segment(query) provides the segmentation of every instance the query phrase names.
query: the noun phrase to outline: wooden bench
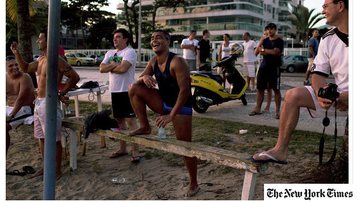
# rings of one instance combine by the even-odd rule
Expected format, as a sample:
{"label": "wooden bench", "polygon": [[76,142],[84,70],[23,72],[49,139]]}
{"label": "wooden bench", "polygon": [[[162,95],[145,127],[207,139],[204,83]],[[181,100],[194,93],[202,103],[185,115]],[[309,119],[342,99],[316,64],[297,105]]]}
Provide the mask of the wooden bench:
{"label": "wooden bench", "polygon": [[[155,149],[184,156],[192,157],[196,157],[201,160],[206,160],[214,163],[241,170],[245,170],[245,174],[242,189],[241,200],[251,200],[254,195],[257,173],[258,175],[258,168],[256,164],[247,159],[249,155],[214,147],[203,145],[198,143],[181,141],[172,138],[160,139],[153,135],[149,135],[129,136],[128,134],[115,132],[108,130],[99,130],[93,133],[102,137],[107,137],[117,139]],[[80,142],[80,135],[84,132],[83,123],[81,119],[72,118],[63,120],[63,127],[70,128],[77,132],[77,138],[70,138],[70,166],[72,169],[76,169],[77,151],[77,143]],[[83,155],[85,155],[86,149],[86,140],[83,144]]]}
{"label": "wooden bench", "polygon": [[124,133],[119,133],[108,130],[99,130],[94,133],[101,136],[103,136],[123,140],[127,142],[132,143],[138,144],[143,146],[176,154],[189,157],[196,157],[201,160],[205,160],[222,165],[242,170],[245,170],[245,174],[244,179],[241,197],[242,200],[249,200],[253,198],[254,194],[257,172],[257,165],[249,160],[245,160],[249,157],[246,155],[237,153],[237,152],[226,150],[219,148],[208,146],[192,142],[187,142],[174,139],[160,139],[153,135],[148,135],[130,136]]}

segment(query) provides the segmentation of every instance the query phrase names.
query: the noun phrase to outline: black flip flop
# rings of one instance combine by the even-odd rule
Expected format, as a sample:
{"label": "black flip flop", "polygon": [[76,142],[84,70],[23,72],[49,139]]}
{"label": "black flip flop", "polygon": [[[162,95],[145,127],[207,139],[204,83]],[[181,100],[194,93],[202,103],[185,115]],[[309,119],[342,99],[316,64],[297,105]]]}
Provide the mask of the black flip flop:
{"label": "black flip flop", "polygon": [[24,176],[27,174],[24,172],[22,172],[18,170],[14,170],[9,172],[8,172],[5,174],[10,175]]}
{"label": "black flip flop", "polygon": [[35,173],[35,169],[31,166],[25,166],[22,168],[25,173],[28,174],[34,174]]}

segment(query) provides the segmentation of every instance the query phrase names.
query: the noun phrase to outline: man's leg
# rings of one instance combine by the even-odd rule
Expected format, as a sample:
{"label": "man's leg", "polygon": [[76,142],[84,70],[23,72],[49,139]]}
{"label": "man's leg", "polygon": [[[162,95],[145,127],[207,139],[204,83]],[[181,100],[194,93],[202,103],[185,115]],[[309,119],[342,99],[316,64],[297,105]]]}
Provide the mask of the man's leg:
{"label": "man's leg", "polygon": [[[119,141],[119,146],[120,146],[118,150],[115,152],[111,154],[110,158],[115,158],[120,156],[124,156],[122,155],[127,154],[126,146],[126,142],[122,140]],[[126,129],[125,120],[126,119],[120,118],[116,118],[117,124],[118,122],[118,127],[120,130],[125,129]]]}
{"label": "man's leg", "polygon": [[[127,118],[125,119],[127,124],[127,125],[129,129],[129,130],[133,131],[137,129],[137,127],[136,118]],[[136,144],[132,144],[132,153],[131,151],[133,161],[136,161],[139,157],[140,159],[139,154],[138,145]]]}
{"label": "man's leg", "polygon": [[[274,148],[270,149],[266,153],[274,157],[279,160],[283,161],[287,159],[288,153],[288,146],[291,138],[291,134],[294,130],[297,124],[301,107],[306,107],[312,109],[316,109],[312,98],[309,92],[306,88],[302,87],[297,87],[299,88],[294,88],[287,91],[285,95],[283,106],[280,117],[279,126],[279,132],[277,142]],[[256,154],[252,157],[256,160],[266,160],[269,158],[264,155],[259,156],[259,154]]]}
{"label": "man's leg", "polygon": [[270,108],[272,100],[272,90],[273,89],[269,88],[267,90],[267,103],[265,108],[264,109],[265,112],[269,112],[270,110]]}
{"label": "man's leg", "polygon": [[10,123],[9,125],[7,122],[6,127],[6,154],[7,154],[10,144],[10,137],[9,132],[11,129]]}
{"label": "man's leg", "polygon": [[56,179],[59,179],[61,177],[62,173],[61,169],[62,163],[62,148],[61,141],[57,141],[56,144]]}
{"label": "man's leg", "polygon": [[[177,115],[174,120],[173,123],[177,139],[180,140],[184,141],[191,142],[192,136],[192,116],[188,115]],[[186,167],[187,167],[189,173],[190,181],[189,193],[192,192],[196,191],[198,189],[197,176],[197,158],[195,157],[184,157]]]}
{"label": "man's leg", "polygon": [[151,133],[151,128],[149,124],[149,122],[147,118],[146,105],[152,110],[157,113],[161,114],[163,111],[163,103],[161,98],[159,94],[156,89],[151,89],[142,84],[132,84],[129,89],[129,95],[131,103],[131,104],[136,115],[139,120],[140,125],[139,128],[131,132],[130,135],[134,135],[149,134]]}
{"label": "man's leg", "polygon": [[280,90],[274,90],[275,103],[276,109],[276,117],[278,118],[280,115],[281,97],[281,93]]}
{"label": "man's leg", "polygon": [[260,89],[257,89],[256,104],[255,109],[254,107],[253,112],[257,113],[261,113],[261,108],[264,97],[264,90]]}

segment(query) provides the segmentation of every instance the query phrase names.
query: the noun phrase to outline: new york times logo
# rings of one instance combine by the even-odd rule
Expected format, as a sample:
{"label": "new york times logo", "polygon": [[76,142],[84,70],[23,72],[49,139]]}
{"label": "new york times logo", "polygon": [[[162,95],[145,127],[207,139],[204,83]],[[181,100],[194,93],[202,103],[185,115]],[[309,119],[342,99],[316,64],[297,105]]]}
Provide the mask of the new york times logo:
{"label": "new york times logo", "polygon": [[332,188],[315,190],[311,189],[298,190],[294,189],[285,189],[280,191],[276,189],[270,188],[268,189],[267,190],[266,195],[268,198],[277,199],[301,198],[307,200],[322,198],[352,198],[353,196],[353,192],[351,191],[338,191]]}

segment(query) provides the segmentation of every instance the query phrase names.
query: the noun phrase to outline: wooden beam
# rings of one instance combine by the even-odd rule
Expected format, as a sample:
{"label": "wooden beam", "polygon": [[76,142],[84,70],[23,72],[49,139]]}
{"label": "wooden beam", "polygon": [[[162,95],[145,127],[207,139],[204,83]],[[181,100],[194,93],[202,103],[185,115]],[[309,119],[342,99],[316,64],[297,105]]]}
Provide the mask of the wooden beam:
{"label": "wooden beam", "polygon": [[258,173],[257,168],[255,164],[246,158],[248,158],[247,154],[242,154],[237,152],[225,150],[220,148],[213,147],[199,144],[192,142],[187,142],[169,138],[165,139],[159,139],[155,136],[149,135],[129,136],[128,134],[115,132],[108,130],[99,130],[94,133],[98,135],[123,140],[127,142],[134,143],[148,147],[168,152],[173,153],[184,156],[192,157],[196,157],[202,160],[208,160],[214,163],[234,168],[248,171],[252,173]]}

